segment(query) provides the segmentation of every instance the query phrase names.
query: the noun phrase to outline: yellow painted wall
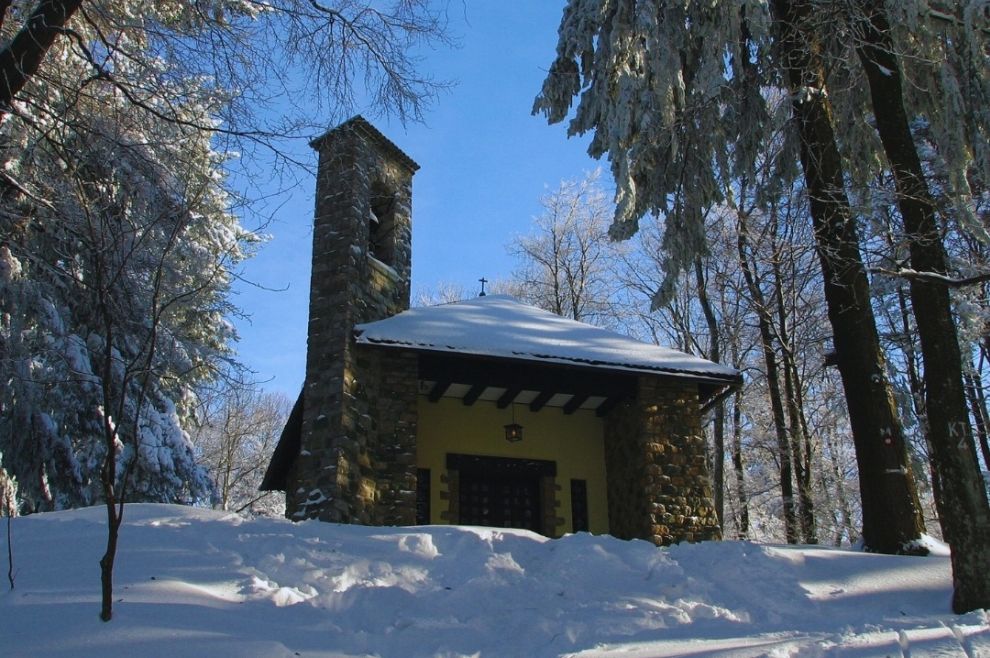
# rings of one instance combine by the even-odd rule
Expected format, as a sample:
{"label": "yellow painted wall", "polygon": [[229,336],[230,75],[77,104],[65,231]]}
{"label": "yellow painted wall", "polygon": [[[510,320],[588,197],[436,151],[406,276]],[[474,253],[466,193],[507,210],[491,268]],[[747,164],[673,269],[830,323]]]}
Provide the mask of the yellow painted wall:
{"label": "yellow painted wall", "polygon": [[431,524],[447,523],[440,515],[448,510],[447,501],[440,498],[441,490],[447,491],[447,485],[441,482],[441,475],[446,473],[446,455],[450,453],[554,461],[557,465],[557,517],[564,519],[564,524],[557,526],[554,537],[572,531],[570,489],[570,479],[584,479],[587,483],[589,526],[591,532],[603,534],[609,532],[603,438],[603,421],[591,410],[579,410],[566,416],[560,408],[547,407],[536,413],[530,412],[527,405],[515,405],[515,421],[524,427],[522,442],[510,443],[504,439],[504,425],[512,422],[512,411],[508,408],[499,410],[494,402],[479,401],[467,407],[458,399],[444,398],[433,404],[420,395],[418,406],[417,467],[431,469]]}

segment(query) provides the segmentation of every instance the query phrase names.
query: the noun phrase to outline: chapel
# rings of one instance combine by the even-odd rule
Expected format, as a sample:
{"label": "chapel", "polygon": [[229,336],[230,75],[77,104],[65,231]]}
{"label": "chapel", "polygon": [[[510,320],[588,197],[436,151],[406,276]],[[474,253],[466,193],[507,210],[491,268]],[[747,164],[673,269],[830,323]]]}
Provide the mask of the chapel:
{"label": "chapel", "polygon": [[736,369],[548,313],[505,296],[489,295],[451,304],[410,309],[412,179],[419,165],[359,115],[311,142],[319,154],[305,382],[265,474],[262,489],[285,491],[287,517],[369,525],[455,524],[523,528],[552,537],[583,531],[650,540],[660,545],[720,538],[702,423],[704,413],[742,381]]}

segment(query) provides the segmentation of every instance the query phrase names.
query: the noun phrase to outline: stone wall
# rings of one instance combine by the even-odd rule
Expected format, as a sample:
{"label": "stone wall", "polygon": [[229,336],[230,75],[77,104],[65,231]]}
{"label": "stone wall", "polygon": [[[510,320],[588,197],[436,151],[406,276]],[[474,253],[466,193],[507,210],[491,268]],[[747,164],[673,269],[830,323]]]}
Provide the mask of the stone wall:
{"label": "stone wall", "polygon": [[[416,165],[363,119],[352,119],[312,143],[319,153],[314,225],[309,327],[300,454],[292,468],[286,494],[287,516],[294,519],[318,518],[324,521],[370,523],[393,517],[377,510],[369,501],[380,501],[387,507],[395,494],[382,495],[374,466],[383,462],[380,429],[368,399],[358,404],[363,382],[368,379],[361,371],[352,334],[355,324],[383,319],[408,309],[411,262],[411,184]],[[380,262],[368,252],[373,202],[386,210],[389,228],[389,263]],[[408,372],[408,357],[398,359],[400,371]],[[413,369],[412,386],[417,382]]]}
{"label": "stone wall", "polygon": [[606,419],[604,431],[604,447],[606,467],[606,480],[610,534],[621,539],[651,539],[652,533],[649,500],[642,494],[647,484],[647,463],[652,461],[652,457],[645,454],[648,449],[641,435],[640,406],[637,400],[627,400],[612,409]]}
{"label": "stone wall", "polygon": [[660,546],[683,541],[699,541],[721,538],[721,533],[714,507],[712,486],[700,423],[697,387],[664,380],[656,377],[640,376],[637,381],[637,398],[617,406],[606,419],[605,448],[610,526],[611,534],[617,537],[647,539]]}
{"label": "stone wall", "polygon": [[359,346],[357,350],[357,366],[361,377],[354,380],[352,412],[360,435],[368,438],[363,445],[359,444],[357,457],[361,486],[356,490],[351,482],[350,496],[362,513],[357,522],[369,525],[414,525],[416,520],[416,444],[417,430],[418,356],[408,351]]}

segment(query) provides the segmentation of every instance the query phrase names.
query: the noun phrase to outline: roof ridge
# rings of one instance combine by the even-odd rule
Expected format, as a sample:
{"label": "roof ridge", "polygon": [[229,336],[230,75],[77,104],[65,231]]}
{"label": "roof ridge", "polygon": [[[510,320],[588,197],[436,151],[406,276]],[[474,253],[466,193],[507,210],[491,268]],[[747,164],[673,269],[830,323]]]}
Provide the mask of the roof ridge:
{"label": "roof ridge", "polygon": [[[741,375],[736,369],[681,350],[646,342],[615,330],[561,316],[507,296],[486,296],[431,306],[414,308],[386,319],[355,325],[355,337],[359,343],[429,351],[453,352],[498,358],[520,358],[559,363],[563,362],[630,371],[656,372],[685,376],[701,380],[738,381]],[[490,301],[513,302],[490,305]]]}
{"label": "roof ridge", "polygon": [[309,143],[310,147],[318,151],[324,142],[334,134],[352,130],[377,143],[390,153],[414,174],[420,167],[412,158],[361,115],[357,114],[313,139]]}

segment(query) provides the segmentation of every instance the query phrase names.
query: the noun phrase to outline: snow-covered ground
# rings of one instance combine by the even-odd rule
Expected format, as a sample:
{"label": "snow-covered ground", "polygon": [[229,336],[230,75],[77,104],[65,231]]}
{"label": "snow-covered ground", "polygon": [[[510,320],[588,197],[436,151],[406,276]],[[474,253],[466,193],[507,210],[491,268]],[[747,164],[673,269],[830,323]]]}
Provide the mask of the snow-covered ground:
{"label": "snow-covered ground", "polygon": [[947,557],[892,557],[814,547],[766,546],[743,542],[705,543],[660,550],[647,543],[578,534],[554,541],[523,531],[441,526],[399,529],[247,519],[214,511],[163,505],[134,505],[127,507],[116,573],[115,618],[108,625],[99,621],[99,561],[104,541],[104,511],[99,508],[31,516],[12,520],[16,589],[0,593],[0,656],[197,656],[220,657],[339,656],[477,656],[490,657],[605,656],[631,658],[663,656],[831,656],[854,657],[990,656],[990,617],[985,611],[956,617],[949,612],[950,578]]}

